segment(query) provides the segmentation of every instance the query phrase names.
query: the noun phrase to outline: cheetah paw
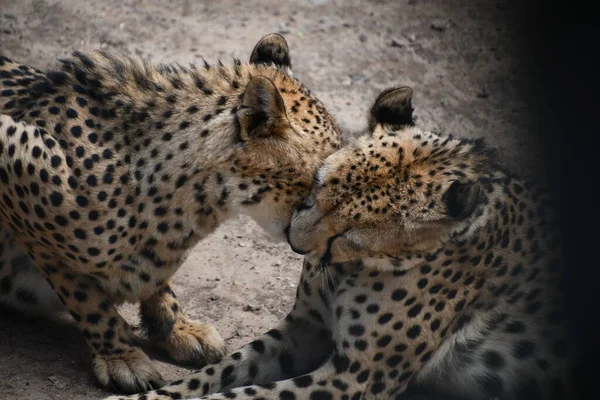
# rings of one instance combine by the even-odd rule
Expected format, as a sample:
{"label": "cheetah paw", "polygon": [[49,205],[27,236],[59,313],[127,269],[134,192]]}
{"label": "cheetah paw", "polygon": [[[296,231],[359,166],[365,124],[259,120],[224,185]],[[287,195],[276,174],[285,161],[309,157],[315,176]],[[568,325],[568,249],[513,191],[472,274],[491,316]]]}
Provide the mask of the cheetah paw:
{"label": "cheetah paw", "polygon": [[224,350],[225,346],[224,341],[218,332],[212,325],[186,319],[176,323],[170,335],[166,339],[159,342],[158,345],[167,351],[171,358],[178,362],[192,364],[201,367],[208,363],[212,363],[217,361],[224,356]]}
{"label": "cheetah paw", "polygon": [[160,374],[152,362],[144,352],[138,348],[134,348],[123,351],[123,353],[107,355],[95,355],[93,361],[93,367],[95,374],[101,385],[108,387],[112,387],[117,391],[122,393],[129,394],[144,392],[162,387],[165,383]]}

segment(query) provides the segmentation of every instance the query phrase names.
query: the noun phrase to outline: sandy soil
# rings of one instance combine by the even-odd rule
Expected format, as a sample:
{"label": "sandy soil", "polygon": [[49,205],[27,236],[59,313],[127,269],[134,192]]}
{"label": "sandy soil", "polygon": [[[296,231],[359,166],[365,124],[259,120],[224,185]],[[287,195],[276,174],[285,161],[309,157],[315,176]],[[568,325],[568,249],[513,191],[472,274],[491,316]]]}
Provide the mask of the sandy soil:
{"label": "sandy soil", "polygon": [[[403,0],[399,1],[315,0],[277,1],[107,0],[92,2],[73,0],[0,0],[0,54],[42,69],[57,66],[57,60],[74,50],[98,49],[142,55],[155,61],[183,63],[221,60],[229,61],[234,57],[246,59],[257,40],[266,33],[282,32],[290,44],[295,72],[331,110],[349,136],[364,129],[368,107],[382,88],[404,84],[414,87],[417,122],[422,127],[468,137],[483,137],[501,150],[506,167],[533,179],[541,172],[539,161],[541,154],[533,136],[527,133],[530,127],[529,106],[520,91],[520,83],[527,79],[519,57],[517,28],[520,23],[513,8],[506,1],[462,0]],[[227,223],[196,247],[175,277],[176,290],[189,316],[216,324],[232,350],[274,325],[291,307],[302,260],[283,243],[275,243],[249,218],[240,218]],[[66,318],[40,319],[21,317],[0,309],[0,400],[57,399],[73,400],[103,398],[107,393],[98,388],[90,366],[90,359],[81,336]],[[165,377],[171,380],[188,370],[157,360]],[[136,307],[130,304],[121,310],[129,321],[136,323]]]}

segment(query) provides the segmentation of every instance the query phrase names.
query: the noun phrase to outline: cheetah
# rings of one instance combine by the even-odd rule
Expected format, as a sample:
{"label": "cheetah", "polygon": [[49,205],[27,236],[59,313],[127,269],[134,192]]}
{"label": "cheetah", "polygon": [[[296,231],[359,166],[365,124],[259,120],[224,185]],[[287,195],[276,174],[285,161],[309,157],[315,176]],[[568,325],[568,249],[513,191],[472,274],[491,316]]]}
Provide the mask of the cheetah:
{"label": "cheetah", "polygon": [[109,400],[224,399],[305,399],[316,400],[381,399],[561,399],[569,390],[570,365],[576,347],[568,338],[559,286],[561,267],[560,242],[549,196],[499,168],[495,154],[479,140],[459,139],[420,129],[412,122],[412,88],[400,87],[382,92],[371,107],[367,133],[330,155],[318,170],[312,192],[293,214],[288,243],[305,259],[293,309],[277,327],[221,360],[158,390],[133,397],[113,397]]}
{"label": "cheetah", "polygon": [[272,33],[262,38],[252,51],[249,62],[210,66],[153,65],[144,60],[98,52],[76,52],[56,71],[45,73],[2,57],[0,60],[0,147],[0,292],[6,301],[34,308],[39,301],[63,302],[83,334],[90,351],[95,375],[102,386],[112,386],[120,393],[136,393],[165,385],[157,369],[139,346],[138,338],[114,306],[124,302],[140,302],[142,328],[149,341],[166,352],[176,362],[201,365],[218,360],[224,353],[224,341],[212,325],[191,320],[185,316],[169,281],[193,246],[225,220],[244,212],[275,237],[284,240],[294,209],[309,192],[317,165],[341,144],[341,134],[333,118],[304,85],[292,76],[289,49],[284,37]]}

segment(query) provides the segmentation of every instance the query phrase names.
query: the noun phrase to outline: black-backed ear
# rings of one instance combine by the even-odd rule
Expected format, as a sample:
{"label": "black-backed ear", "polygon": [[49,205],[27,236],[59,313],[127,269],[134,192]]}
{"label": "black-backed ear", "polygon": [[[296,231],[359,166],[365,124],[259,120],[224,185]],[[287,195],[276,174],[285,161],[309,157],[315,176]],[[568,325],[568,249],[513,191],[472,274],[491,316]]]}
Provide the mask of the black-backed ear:
{"label": "black-backed ear", "polygon": [[250,58],[250,63],[257,64],[270,64],[272,63],[281,68],[287,68],[291,69],[291,59],[287,42],[283,36],[274,33],[265,36],[257,43],[252,52]]}
{"label": "black-backed ear", "polygon": [[413,90],[407,86],[402,87],[387,89],[380,94],[375,101],[371,109],[369,117],[369,128],[371,132],[377,124],[388,125],[413,125],[412,111],[413,113],[412,102]]}
{"label": "black-backed ear", "polygon": [[240,124],[240,132],[242,140],[247,140],[252,137],[265,137],[282,132],[289,124],[285,109],[284,101],[274,83],[268,78],[261,76],[251,78],[247,85],[242,99],[242,103],[237,113],[238,120]]}
{"label": "black-backed ear", "polygon": [[454,181],[442,197],[447,206],[447,212],[449,217],[455,219],[462,219],[471,215],[476,208],[480,201],[481,183],[479,182],[474,182],[462,183],[458,181]]}

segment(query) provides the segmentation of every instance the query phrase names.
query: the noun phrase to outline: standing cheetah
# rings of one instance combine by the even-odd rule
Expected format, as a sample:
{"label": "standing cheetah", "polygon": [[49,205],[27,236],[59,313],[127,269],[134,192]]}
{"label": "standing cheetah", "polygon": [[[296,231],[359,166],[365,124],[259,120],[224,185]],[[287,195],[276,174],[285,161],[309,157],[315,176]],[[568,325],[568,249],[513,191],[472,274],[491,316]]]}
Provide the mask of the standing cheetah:
{"label": "standing cheetah", "polygon": [[111,385],[121,392],[132,393],[163,385],[160,374],[145,353],[136,344],[130,328],[114,307],[124,301],[141,302],[142,323],[148,337],[178,362],[212,363],[223,355],[223,340],[211,325],[192,321],[184,315],[169,282],[188,250],[226,219],[245,212],[274,235],[283,239],[295,206],[308,194],[317,165],[341,144],[338,127],[323,106],[302,84],[292,77],[288,46],[284,38],[275,34],[264,37],[254,48],[249,62],[205,67],[156,66],[144,61],[102,53],[78,53],[64,62],[61,71],[44,73],[1,57],[0,65],[0,125],[0,296],[22,306],[53,297],[45,290],[43,296],[34,292],[44,277],[76,321],[91,351],[95,375],[103,386]]}
{"label": "standing cheetah", "polygon": [[562,399],[570,391],[567,378],[574,346],[565,335],[560,285],[561,269],[560,240],[548,197],[541,191],[509,175],[496,165],[493,154],[478,141],[458,139],[420,130],[412,124],[412,89],[405,87],[384,91],[372,107],[369,120],[370,133],[329,156],[319,169],[313,191],[294,214],[288,239],[295,251],[307,255],[292,312],[276,328],[214,364],[154,392],[121,399],[160,400],[185,398],[218,399],[356,400],[361,399],[467,399],[471,400]]}

